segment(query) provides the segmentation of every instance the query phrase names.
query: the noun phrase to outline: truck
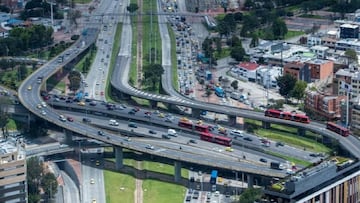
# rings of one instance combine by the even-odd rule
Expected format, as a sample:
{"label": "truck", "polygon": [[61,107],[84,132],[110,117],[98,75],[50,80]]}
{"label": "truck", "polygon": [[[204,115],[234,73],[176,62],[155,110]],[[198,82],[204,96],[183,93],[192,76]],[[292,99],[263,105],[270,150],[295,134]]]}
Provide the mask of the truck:
{"label": "truck", "polygon": [[273,169],[281,170],[280,163],[278,162],[271,162],[270,164],[270,168]]}
{"label": "truck", "polygon": [[218,171],[216,170],[212,170],[210,180],[210,184],[214,185],[215,183],[216,185],[218,175]]}
{"label": "truck", "polygon": [[175,129],[168,129],[168,131],[167,135],[175,137],[177,137],[177,133]]}
{"label": "truck", "polygon": [[116,120],[112,119],[109,120],[109,125],[116,126],[120,125],[119,124]]}

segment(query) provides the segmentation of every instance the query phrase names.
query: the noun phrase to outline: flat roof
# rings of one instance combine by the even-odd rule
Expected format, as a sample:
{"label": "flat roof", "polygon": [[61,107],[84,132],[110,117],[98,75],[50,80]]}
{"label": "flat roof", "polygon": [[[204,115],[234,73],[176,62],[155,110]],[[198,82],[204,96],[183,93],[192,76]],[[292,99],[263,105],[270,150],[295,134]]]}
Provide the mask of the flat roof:
{"label": "flat roof", "polygon": [[347,24],[343,24],[339,27],[344,28],[349,28],[354,29],[360,27],[357,25],[349,24],[345,23]]}

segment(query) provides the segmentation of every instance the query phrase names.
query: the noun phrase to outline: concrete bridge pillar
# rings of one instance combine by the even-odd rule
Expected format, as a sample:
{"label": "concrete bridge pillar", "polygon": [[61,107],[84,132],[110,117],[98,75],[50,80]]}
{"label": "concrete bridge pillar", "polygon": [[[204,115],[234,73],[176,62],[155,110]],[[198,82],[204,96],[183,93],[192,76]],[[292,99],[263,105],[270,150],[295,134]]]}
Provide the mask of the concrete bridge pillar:
{"label": "concrete bridge pillar", "polygon": [[115,163],[116,167],[116,170],[120,170],[123,166],[123,148],[119,146],[114,146],[115,150],[115,155],[116,165]]}
{"label": "concrete bridge pillar", "polygon": [[192,117],[199,118],[200,118],[200,116],[202,111],[203,110],[199,109],[192,108],[192,112],[191,110],[192,114]]}
{"label": "concrete bridge pillar", "polygon": [[156,109],[157,107],[157,103],[159,102],[151,100],[150,99],[150,103],[151,109]]}
{"label": "concrete bridge pillar", "polygon": [[298,136],[305,136],[306,130],[303,128],[301,128],[299,127],[297,132]]}
{"label": "concrete bridge pillar", "polygon": [[74,143],[72,138],[73,136],[73,132],[66,129],[63,129],[63,133],[65,136],[65,143],[70,146],[72,146]]}
{"label": "concrete bridge pillar", "polygon": [[179,161],[175,161],[174,164],[174,178],[175,182],[180,182],[181,178],[181,162]]}
{"label": "concrete bridge pillar", "polygon": [[262,121],[262,127],[265,129],[269,129],[271,127],[271,123],[270,122]]}
{"label": "concrete bridge pillar", "polygon": [[235,116],[230,116],[229,114],[228,118],[230,126],[232,126],[236,125],[237,117]]}
{"label": "concrete bridge pillar", "polygon": [[254,178],[252,174],[247,174],[247,180],[248,188],[253,188],[254,182]]}

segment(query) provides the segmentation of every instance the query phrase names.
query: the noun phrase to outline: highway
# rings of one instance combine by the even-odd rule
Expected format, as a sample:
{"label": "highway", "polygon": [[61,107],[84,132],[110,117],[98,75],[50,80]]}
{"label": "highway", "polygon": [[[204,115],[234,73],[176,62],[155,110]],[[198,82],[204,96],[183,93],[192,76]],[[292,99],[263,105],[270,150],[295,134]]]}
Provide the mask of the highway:
{"label": "highway", "polygon": [[[175,115],[172,115],[172,123],[167,122],[167,118],[162,118],[158,116],[162,113],[149,117],[145,117],[145,112],[150,112],[147,110],[139,109],[141,110],[133,115],[129,115],[128,112],[131,108],[116,110],[108,112],[105,105],[99,105],[91,107],[92,111],[98,109],[98,112],[102,111],[107,112],[107,116],[111,115],[112,118],[115,115],[121,118],[117,120],[120,126],[109,126],[109,119],[105,116],[97,115],[86,113],[86,114],[69,110],[68,111],[60,110],[64,114],[73,117],[77,121],[81,122],[84,117],[89,118],[92,124],[94,124],[99,127],[104,126],[106,127],[120,130],[121,134],[129,134],[131,129],[127,126],[130,120],[136,122],[139,128],[133,130],[137,133],[142,133],[145,135],[160,138],[162,134],[166,134],[168,128],[178,129],[179,134],[188,138],[187,139],[199,139],[198,133],[188,132],[183,130],[176,125],[181,118]],[[284,154],[301,159],[313,162],[315,162],[319,160],[309,156],[313,152],[304,150],[289,146],[277,147],[273,141],[269,147],[265,147],[257,136],[245,133],[244,132],[244,137],[249,137],[254,141],[247,141],[240,137],[236,140],[236,136],[228,135],[234,139],[239,148],[243,148],[248,145],[264,150]],[[55,104],[64,107],[77,107],[77,104],[60,102],[55,102],[52,104],[56,108]],[[149,134],[148,129],[152,129],[158,134],[154,135]],[[221,126],[226,128],[228,133],[232,130],[226,126]],[[252,154],[257,152],[250,150]],[[82,108],[90,107],[88,105]],[[194,119],[192,122],[197,123]],[[151,119],[151,123],[147,122]],[[156,122],[156,126],[152,124]],[[218,134],[215,130],[214,134]],[[254,160],[260,160],[258,158]]]}
{"label": "highway", "polygon": [[[360,140],[352,136],[346,138],[342,137],[337,134],[326,129],[324,124],[313,122],[306,124],[268,117],[265,117],[263,112],[255,112],[255,111],[228,106],[218,105],[190,99],[180,94],[172,88],[171,77],[171,68],[169,64],[171,64],[170,57],[166,54],[170,52],[169,39],[167,29],[163,27],[165,23],[159,23],[162,38],[167,44],[163,43],[162,46],[163,53],[162,62],[165,71],[162,77],[162,82],[164,90],[172,96],[154,94],[137,89],[128,84],[128,78],[123,76],[129,76],[130,51],[130,47],[127,46],[127,43],[131,42],[131,27],[128,25],[123,28],[121,43],[125,43],[125,46],[121,46],[121,49],[116,61],[113,74],[111,78],[111,85],[119,91],[129,95],[153,101],[168,103],[188,107],[194,109],[206,110],[212,112],[233,116],[242,117],[256,120],[302,128],[306,130],[309,130],[315,133],[333,138],[339,141],[341,146],[349,151],[355,157],[360,158]],[[162,22],[165,20],[163,16],[159,16],[159,21]]]}
{"label": "highway", "polygon": [[[240,162],[239,163],[221,159],[214,157],[207,157],[191,154],[191,156],[184,152],[159,149],[150,151],[145,148],[146,142],[134,142],[124,145],[125,139],[112,135],[108,134],[109,140],[97,134],[97,128],[90,128],[86,125],[76,122],[72,123],[68,122],[63,122],[58,119],[59,114],[48,107],[46,110],[46,116],[41,114],[36,107],[42,101],[39,94],[41,85],[36,83],[37,77],[44,76],[44,81],[58,70],[63,65],[67,63],[86,48],[91,43],[95,42],[97,36],[98,30],[89,28],[86,36],[81,36],[81,39],[65,52],[61,54],[62,60],[58,57],[50,61],[36,71],[21,84],[18,91],[20,102],[28,109],[36,115],[60,126],[75,132],[110,143],[117,145],[124,146],[131,149],[166,157],[194,163],[199,163],[215,167],[222,167],[226,166],[231,170],[247,171],[265,175],[283,177],[283,173],[269,169],[265,170],[260,170],[255,167],[247,166]],[[171,96],[163,96],[155,95],[141,91],[129,86],[125,76],[129,74],[120,67],[129,67],[130,57],[130,50],[128,46],[122,46],[117,60],[115,70],[111,82],[113,86],[128,94],[147,99],[152,100],[165,102],[197,109],[201,109],[230,115],[234,115],[273,123],[277,123],[300,127],[310,130],[323,135],[329,135],[339,140],[341,144],[357,157],[360,157],[359,140],[353,137],[345,138],[341,137],[334,133],[324,130],[324,126],[315,123],[307,124],[298,123],[289,121],[264,117],[263,113],[257,113],[252,111],[239,109],[232,107],[214,105],[185,98],[178,98]],[[129,37],[132,32],[124,26],[121,42],[126,45],[131,44]],[[125,21],[124,25],[130,25]]]}

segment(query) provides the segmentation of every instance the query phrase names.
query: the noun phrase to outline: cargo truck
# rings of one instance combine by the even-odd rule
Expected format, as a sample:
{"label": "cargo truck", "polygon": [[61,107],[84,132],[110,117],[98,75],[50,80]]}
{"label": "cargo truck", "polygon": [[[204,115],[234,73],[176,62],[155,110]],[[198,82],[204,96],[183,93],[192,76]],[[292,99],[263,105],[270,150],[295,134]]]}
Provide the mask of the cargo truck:
{"label": "cargo truck", "polygon": [[280,163],[278,162],[271,162],[270,164],[270,168],[273,169],[281,170]]}
{"label": "cargo truck", "polygon": [[177,137],[177,134],[176,130],[172,129],[168,129],[168,131],[167,135],[175,137]]}

